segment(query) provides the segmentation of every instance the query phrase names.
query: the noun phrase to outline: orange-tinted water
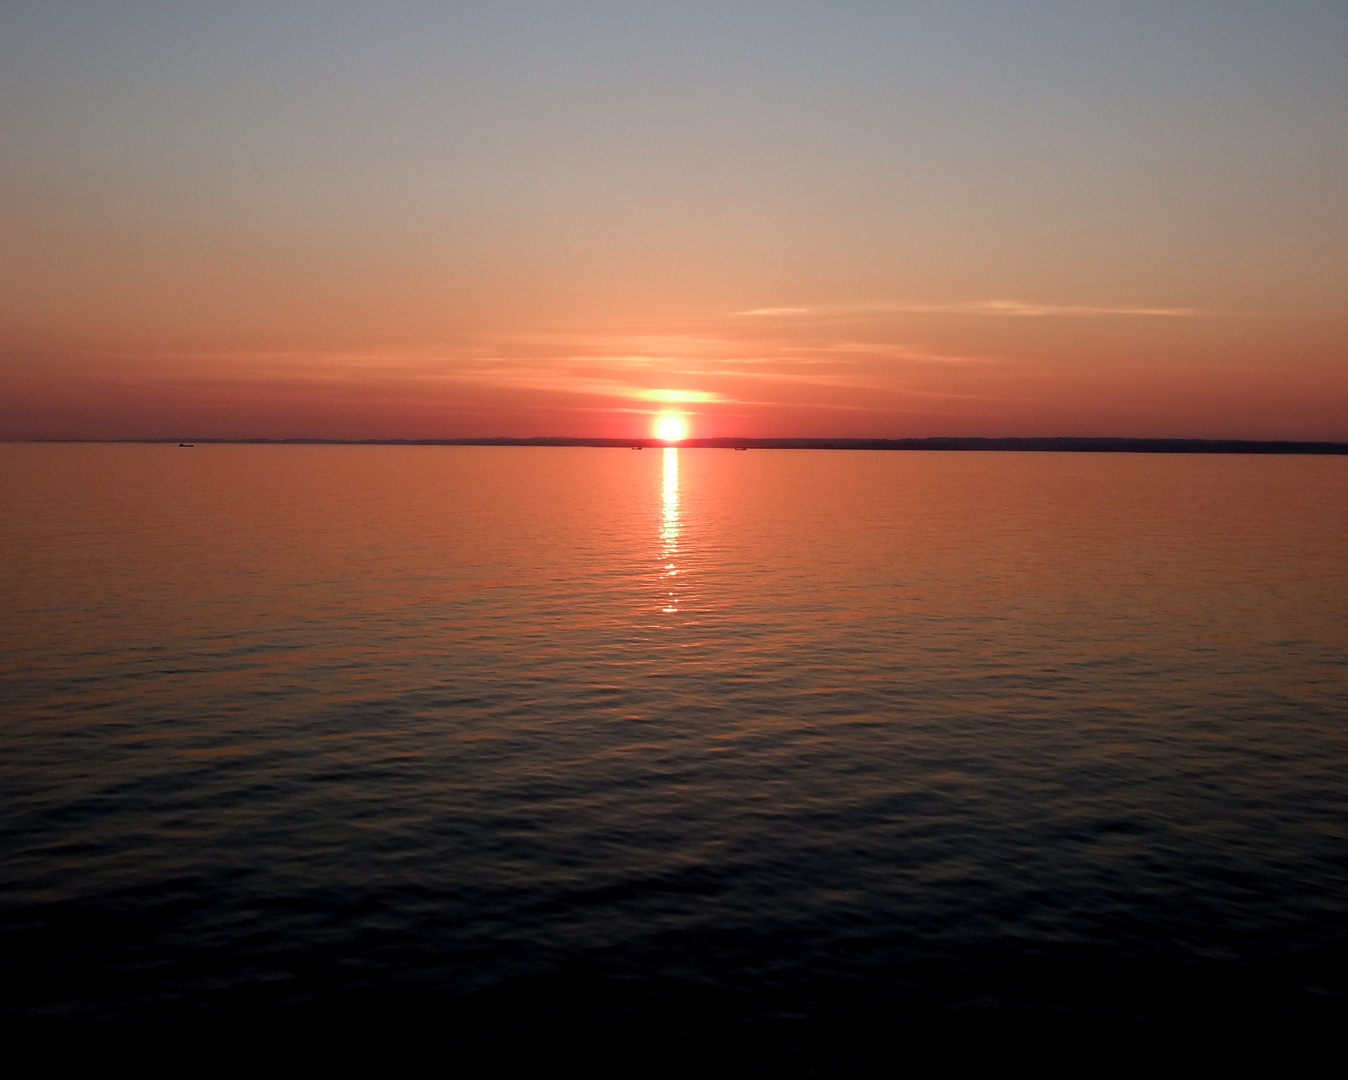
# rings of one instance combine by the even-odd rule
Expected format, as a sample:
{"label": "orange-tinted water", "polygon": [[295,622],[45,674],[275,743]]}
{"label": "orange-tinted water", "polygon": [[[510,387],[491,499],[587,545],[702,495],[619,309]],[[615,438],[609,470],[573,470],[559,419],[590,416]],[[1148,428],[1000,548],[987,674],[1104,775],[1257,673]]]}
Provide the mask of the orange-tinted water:
{"label": "orange-tinted water", "polygon": [[467,1015],[485,1031],[521,1015],[616,1031],[745,1032],[827,1063],[894,1024],[975,1023],[1006,1015],[1126,1024],[1275,1009],[1321,1018],[1348,992],[1348,461],[1343,458],[426,447],[10,445],[0,447],[2,890],[10,1015],[28,1022],[139,1025],[168,1019],[349,1018],[429,1026]]}

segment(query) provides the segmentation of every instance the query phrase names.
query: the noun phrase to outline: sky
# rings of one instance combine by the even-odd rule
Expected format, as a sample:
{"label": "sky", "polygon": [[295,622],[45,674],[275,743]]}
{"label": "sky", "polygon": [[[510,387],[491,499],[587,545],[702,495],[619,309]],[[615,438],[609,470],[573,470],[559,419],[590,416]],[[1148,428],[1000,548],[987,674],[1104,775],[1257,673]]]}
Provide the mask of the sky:
{"label": "sky", "polygon": [[4,0],[0,5],[0,438],[419,438],[649,435],[660,412],[681,412],[692,435],[710,437],[1133,436],[1348,439],[1348,6],[1343,0],[810,2],[257,2]]}

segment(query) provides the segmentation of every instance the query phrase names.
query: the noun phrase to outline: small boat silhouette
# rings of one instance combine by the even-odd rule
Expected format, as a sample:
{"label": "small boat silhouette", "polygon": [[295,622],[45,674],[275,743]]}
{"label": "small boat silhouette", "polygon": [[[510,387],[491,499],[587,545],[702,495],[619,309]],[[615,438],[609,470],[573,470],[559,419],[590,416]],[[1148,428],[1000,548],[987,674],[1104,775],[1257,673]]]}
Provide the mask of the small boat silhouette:
{"label": "small boat silhouette", "polygon": [[630,449],[635,450],[643,450],[644,446],[639,444],[635,444],[630,447]]}
{"label": "small boat silhouette", "polygon": [[177,445],[181,448],[191,448],[195,445],[181,442]]}

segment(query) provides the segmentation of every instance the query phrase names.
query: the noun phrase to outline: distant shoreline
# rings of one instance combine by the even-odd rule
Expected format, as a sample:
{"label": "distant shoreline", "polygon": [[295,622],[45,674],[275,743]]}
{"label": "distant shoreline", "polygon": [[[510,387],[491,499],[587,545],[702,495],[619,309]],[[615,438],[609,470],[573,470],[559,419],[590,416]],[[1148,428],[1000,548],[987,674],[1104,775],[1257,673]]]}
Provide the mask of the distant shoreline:
{"label": "distant shoreline", "polygon": [[158,439],[52,440],[16,440],[46,443],[104,443],[232,445],[507,446],[653,448],[675,445],[685,448],[965,451],[1061,452],[1082,453],[1348,455],[1348,442],[1283,440],[1081,437],[1031,437],[985,438],[942,437],[901,439],[804,438],[690,438],[673,445],[653,438],[617,439],[549,437],[521,438],[506,437],[446,439],[218,439],[194,437],[179,437]]}

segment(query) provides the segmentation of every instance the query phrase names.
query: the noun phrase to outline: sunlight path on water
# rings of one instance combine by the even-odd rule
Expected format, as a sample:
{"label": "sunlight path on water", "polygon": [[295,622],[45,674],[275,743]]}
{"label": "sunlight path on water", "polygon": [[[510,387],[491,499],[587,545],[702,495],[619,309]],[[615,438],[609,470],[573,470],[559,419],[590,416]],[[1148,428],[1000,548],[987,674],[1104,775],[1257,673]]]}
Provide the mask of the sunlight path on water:
{"label": "sunlight path on water", "polygon": [[665,613],[677,613],[678,609],[674,585],[679,571],[678,567],[680,510],[679,505],[679,450],[675,447],[665,447],[664,452],[661,512],[661,561],[664,566],[663,578],[667,587],[666,596],[661,610]]}

